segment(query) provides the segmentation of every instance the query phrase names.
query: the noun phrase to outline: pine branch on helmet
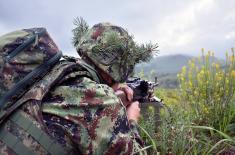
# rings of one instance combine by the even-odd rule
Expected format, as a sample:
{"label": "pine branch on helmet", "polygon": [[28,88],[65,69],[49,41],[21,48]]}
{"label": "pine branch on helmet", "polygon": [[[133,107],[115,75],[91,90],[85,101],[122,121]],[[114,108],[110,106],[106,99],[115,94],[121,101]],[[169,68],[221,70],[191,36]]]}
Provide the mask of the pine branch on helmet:
{"label": "pine branch on helmet", "polygon": [[135,41],[134,43],[133,37],[128,34],[128,32],[121,27],[113,25],[109,23],[100,23],[95,25],[89,29],[88,26],[82,18],[78,19],[77,17],[75,26],[77,26],[73,31],[74,35],[73,40],[74,45],[77,49],[78,53],[81,57],[88,57],[95,65],[113,78],[117,82],[124,82],[128,77],[128,76],[132,74],[134,67],[137,63],[149,61],[152,57],[158,47],[157,44],[151,44],[153,43],[138,45]]}

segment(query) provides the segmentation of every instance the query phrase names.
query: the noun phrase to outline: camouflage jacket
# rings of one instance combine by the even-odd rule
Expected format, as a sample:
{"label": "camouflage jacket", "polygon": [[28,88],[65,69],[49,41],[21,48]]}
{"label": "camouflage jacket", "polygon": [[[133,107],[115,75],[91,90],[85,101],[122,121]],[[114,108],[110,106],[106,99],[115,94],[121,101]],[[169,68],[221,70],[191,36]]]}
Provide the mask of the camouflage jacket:
{"label": "camouflage jacket", "polygon": [[[20,109],[26,117],[33,120],[35,125],[39,128],[44,131],[66,149],[70,150],[67,154],[132,154],[137,147],[141,145],[141,141],[134,123],[127,120],[125,108],[121,101],[115,94],[112,88],[104,84],[100,84],[95,82],[89,72],[77,64],[65,61],[62,61],[56,65],[51,72],[40,81],[31,87],[33,88],[20,99],[25,103]],[[22,141],[24,145],[39,154],[49,154],[37,141],[21,128],[16,126],[10,119],[5,124],[4,128],[17,137]],[[1,154],[16,154],[2,142],[0,141]]]}

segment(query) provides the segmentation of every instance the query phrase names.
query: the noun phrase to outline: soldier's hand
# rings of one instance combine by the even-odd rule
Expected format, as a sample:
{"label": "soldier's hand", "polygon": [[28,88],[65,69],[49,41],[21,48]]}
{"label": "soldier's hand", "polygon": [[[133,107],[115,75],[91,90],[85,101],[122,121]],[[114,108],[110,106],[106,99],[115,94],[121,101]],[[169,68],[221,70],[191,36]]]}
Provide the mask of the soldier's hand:
{"label": "soldier's hand", "polygon": [[120,90],[123,91],[126,95],[129,102],[132,102],[133,98],[133,90],[128,86],[124,84],[121,84],[117,83],[115,84],[111,87],[115,90],[114,91]]}
{"label": "soldier's hand", "polygon": [[140,111],[139,102],[137,101],[133,102],[127,107],[127,117],[129,121],[131,120],[135,120],[134,121],[138,122],[140,115]]}

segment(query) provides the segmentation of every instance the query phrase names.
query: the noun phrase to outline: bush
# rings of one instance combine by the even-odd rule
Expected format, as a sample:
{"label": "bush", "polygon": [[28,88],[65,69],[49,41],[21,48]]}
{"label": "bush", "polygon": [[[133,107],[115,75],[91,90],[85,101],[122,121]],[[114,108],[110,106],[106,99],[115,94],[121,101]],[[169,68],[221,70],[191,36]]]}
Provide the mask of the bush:
{"label": "bush", "polygon": [[[155,112],[148,108],[148,117],[144,117],[140,124],[148,133],[141,132],[143,139],[150,145],[154,139],[157,150],[161,154],[222,154],[235,153],[235,146],[234,148],[235,140],[234,138],[235,134],[235,98],[234,94],[235,88],[235,60],[233,48],[231,54],[226,54],[226,61],[224,64],[216,60],[213,53],[209,52],[205,55],[203,49],[202,56],[196,60],[191,60],[188,64],[188,66],[183,67],[181,72],[178,75],[180,85],[180,89],[158,89],[154,94],[160,98],[163,98],[167,106],[161,110],[161,125],[157,127],[157,131],[153,128],[155,121],[152,119]],[[150,149],[150,152],[157,153]],[[171,110],[169,112],[168,108],[169,106]],[[148,135],[152,138],[149,138],[145,135]]]}
{"label": "bush", "polygon": [[202,57],[198,58],[197,65],[195,60],[191,60],[188,65],[182,68],[182,72],[178,74],[180,85],[181,94],[184,101],[185,105],[190,107],[192,114],[195,119],[195,123],[199,125],[206,125],[211,126],[221,131],[226,132],[228,125],[233,117],[234,114],[231,110],[231,100],[234,94],[235,88],[235,63],[234,50],[232,49],[231,55],[226,54],[226,61],[224,66],[220,65],[222,64],[218,62],[217,63],[214,57],[214,54],[209,51],[205,56],[204,54],[204,50],[202,50]]}

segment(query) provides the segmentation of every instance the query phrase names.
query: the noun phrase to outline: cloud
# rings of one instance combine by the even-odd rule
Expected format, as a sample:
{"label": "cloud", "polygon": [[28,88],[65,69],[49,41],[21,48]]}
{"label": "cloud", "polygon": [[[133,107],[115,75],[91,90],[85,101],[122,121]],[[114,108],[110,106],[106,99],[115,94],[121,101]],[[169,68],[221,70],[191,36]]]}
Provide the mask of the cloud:
{"label": "cloud", "polygon": [[195,1],[190,3],[183,8],[177,9],[172,13],[167,15],[164,19],[159,25],[157,22],[155,31],[156,37],[157,35],[160,41],[161,41],[160,44],[163,50],[165,50],[169,52],[176,52],[177,48],[184,48],[189,49],[191,48],[186,46],[190,44],[198,40],[196,40],[202,32],[203,27],[200,26],[200,22],[197,20],[201,18],[201,12],[207,13],[214,8],[213,7],[213,0],[202,0],[198,1]]}
{"label": "cloud", "polygon": [[229,40],[232,39],[234,40],[235,38],[235,31],[231,31],[233,32],[228,32],[230,33],[226,34],[225,38]]}
{"label": "cloud", "polygon": [[0,34],[2,34],[2,35],[8,32],[8,30],[6,26],[4,24],[0,23]]}
{"label": "cloud", "polygon": [[43,0],[39,1],[25,0],[10,0],[6,1],[0,1],[0,35],[17,29],[42,26],[47,28],[55,41],[64,52],[75,56],[76,52],[71,43],[73,24],[73,19],[78,16],[82,16],[91,25],[101,22],[110,22],[128,29],[129,32],[135,36],[135,40],[139,43],[152,41],[159,43],[161,54],[186,53],[192,55],[198,55],[199,51],[203,46],[206,49],[215,51],[217,55],[221,56],[225,51],[233,46],[235,41],[234,35],[235,19],[235,0],[229,0],[225,1],[217,0],[181,0],[177,1],[167,0],[119,0],[98,0],[100,1],[89,0],[85,1],[77,0],[64,1],[60,0]]}
{"label": "cloud", "polygon": [[172,53],[184,53],[196,55],[200,54],[200,49],[203,47],[208,50],[215,51],[216,55],[220,57],[224,55],[225,51],[229,49],[234,45],[234,41],[225,41],[225,35],[232,34],[234,25],[233,23],[235,22],[234,17],[231,13],[234,9],[230,8],[232,1],[227,1],[223,3],[221,1],[211,0],[200,0],[189,3],[184,9],[176,10],[172,14],[168,14],[160,24],[156,24],[155,35],[158,36],[162,52],[167,54]]}

